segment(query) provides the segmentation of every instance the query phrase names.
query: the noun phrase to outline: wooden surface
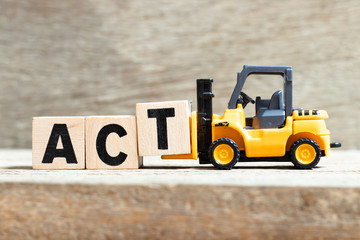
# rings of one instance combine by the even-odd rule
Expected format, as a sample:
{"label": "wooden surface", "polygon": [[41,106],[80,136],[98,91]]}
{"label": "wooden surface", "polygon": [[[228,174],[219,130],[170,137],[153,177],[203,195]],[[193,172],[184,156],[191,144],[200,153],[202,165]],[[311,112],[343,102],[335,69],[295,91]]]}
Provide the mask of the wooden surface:
{"label": "wooden surface", "polygon": [[[268,1],[262,0],[194,1],[190,0],[176,1],[154,1],[136,0],[128,1],[64,0],[60,1],[32,0],[16,1],[0,0],[0,147],[31,148],[31,118],[35,116],[108,115],[135,114],[135,104],[139,102],[168,101],[184,99],[192,100],[196,109],[196,78],[214,78],[214,113],[222,114],[234,89],[237,72],[241,71],[244,64],[263,65],[293,65],[294,91],[294,107],[314,108],[328,110],[330,117],[327,122],[334,141],[343,142],[344,149],[360,149],[360,140],[353,130],[360,129],[360,101],[358,92],[360,88],[360,50],[359,46],[360,18],[360,5],[358,0],[320,0],[306,1],[290,0]],[[252,77],[245,85],[244,91],[251,97],[270,98],[273,92],[281,88],[282,80],[269,80]],[[254,114],[254,106],[248,106],[249,111]]]}
{"label": "wooden surface", "polygon": [[[136,113],[138,136],[138,147],[140,156],[154,156],[176,154],[188,154],[191,152],[190,139],[190,127],[189,123],[190,115],[190,105],[189,101],[186,100],[182,101],[153,102],[149,103],[136,103]],[[154,113],[151,116],[150,113]]]}
{"label": "wooden surface", "polygon": [[[34,169],[85,169],[85,117],[34,117],[33,122],[32,165]],[[57,157],[49,159],[52,162],[45,163],[44,156],[50,152],[55,152],[56,149],[64,149],[64,151],[71,150],[74,162],[70,163],[66,157]],[[57,124],[62,124],[66,130],[66,134],[61,134],[55,131],[53,127]],[[63,146],[64,137],[67,137],[68,146]],[[50,138],[55,141],[50,141]]]}
{"label": "wooden surface", "polygon": [[162,160],[158,158],[144,158],[144,169],[132,170],[31,170],[31,150],[0,150],[0,239],[176,239],[333,239],[360,239],[360,161],[358,151],[334,151],[331,157],[322,159],[318,167],[311,171],[297,170],[287,163],[240,163],[232,171],[220,171],[208,166],[199,166],[194,160]]}
{"label": "wooden surface", "polygon": [[104,171],[98,170],[31,170],[31,150],[2,150],[0,154],[2,174],[0,174],[0,181],[13,182],[25,182],[40,183],[44,182],[56,184],[70,184],[74,183],[93,184],[111,184],[132,185],[137,184],[144,185],[151,185],[164,184],[177,185],[181,184],[198,185],[255,186],[277,186],[300,187],[344,187],[349,188],[356,187],[360,187],[360,160],[358,151],[332,151],[331,156],[321,159],[317,167],[312,170],[299,170],[294,168],[292,163],[280,162],[239,163],[230,171],[218,171],[210,165],[199,165],[197,160],[163,160],[158,157],[144,157],[143,162],[144,168],[136,170],[108,170]]}
{"label": "wooden surface", "polygon": [[[85,144],[86,152],[86,169],[138,169],[141,164],[137,148],[137,135],[136,120],[135,116],[95,116],[91,117],[86,117],[86,140]],[[110,125],[111,124],[115,124],[120,126],[125,132],[121,136],[114,132],[110,133],[105,139],[105,145],[106,149],[101,149],[107,153],[102,153],[103,156],[105,154],[111,157],[117,157],[122,153],[126,154],[125,159],[121,164],[111,165],[107,164],[100,159],[97,144],[97,140],[103,127]]]}

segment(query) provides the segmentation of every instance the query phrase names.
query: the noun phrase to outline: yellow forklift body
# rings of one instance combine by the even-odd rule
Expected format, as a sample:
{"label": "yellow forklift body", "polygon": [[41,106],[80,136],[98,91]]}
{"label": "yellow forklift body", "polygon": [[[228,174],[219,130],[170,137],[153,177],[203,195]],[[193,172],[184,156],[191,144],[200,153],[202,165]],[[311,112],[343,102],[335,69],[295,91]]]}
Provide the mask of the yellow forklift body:
{"label": "yellow forklift body", "polygon": [[[245,114],[240,103],[236,109],[226,109],[223,116],[213,114],[212,125],[212,141],[221,138],[228,138],[233,140],[238,146],[240,151],[245,151],[246,157],[282,157],[288,152],[295,141],[302,138],[310,138],[317,142],[324,155],[328,156],[330,152],[330,133],[326,126],[325,121],[321,118],[327,118],[327,112],[320,110],[321,114],[314,116],[299,116],[297,109],[291,117],[286,118],[285,126],[281,128],[255,129],[246,125]],[[198,159],[197,138],[197,112],[193,111],[190,119],[191,143],[191,154],[169,155],[162,155],[163,159]]]}
{"label": "yellow forklift body", "polygon": [[329,131],[326,127],[324,119],[328,116],[325,111],[311,110],[309,111],[312,112],[318,111],[316,115],[307,115],[299,116],[299,111],[294,111],[293,115],[286,118],[285,126],[280,128],[255,129],[249,126],[246,126],[245,114],[240,103],[236,109],[226,109],[223,116],[214,114],[212,124],[212,141],[221,138],[230,138],[236,143],[241,151],[245,151],[246,157],[281,157],[285,155],[286,151],[290,151],[291,145],[297,140],[303,138],[308,138],[312,139],[318,143],[325,156],[329,155],[330,147],[330,142]]}
{"label": "yellow forklift body", "polygon": [[240,150],[245,150],[246,157],[279,157],[285,155],[287,140],[292,135],[292,117],[287,117],[285,126],[283,128],[261,129],[255,129],[251,127],[247,127],[245,124],[245,115],[242,107],[240,103],[236,109],[226,109],[224,115],[225,116],[213,115],[212,130],[213,141],[219,138],[230,138],[237,144]]}

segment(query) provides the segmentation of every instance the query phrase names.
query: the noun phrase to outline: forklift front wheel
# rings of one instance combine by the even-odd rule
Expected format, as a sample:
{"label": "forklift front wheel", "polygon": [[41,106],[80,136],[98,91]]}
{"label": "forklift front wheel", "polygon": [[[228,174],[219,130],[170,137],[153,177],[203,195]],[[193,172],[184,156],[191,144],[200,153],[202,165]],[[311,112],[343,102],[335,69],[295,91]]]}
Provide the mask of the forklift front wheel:
{"label": "forklift front wheel", "polygon": [[209,158],[212,164],[219,169],[229,170],[239,161],[240,157],[240,151],[237,145],[233,140],[226,138],[221,138],[216,140],[210,145],[209,150]]}
{"label": "forklift front wheel", "polygon": [[314,140],[307,138],[303,138],[296,141],[295,142],[292,146],[290,151],[291,159],[296,168],[303,169],[311,169],[317,165],[320,160],[321,154],[321,150],[319,146]]}

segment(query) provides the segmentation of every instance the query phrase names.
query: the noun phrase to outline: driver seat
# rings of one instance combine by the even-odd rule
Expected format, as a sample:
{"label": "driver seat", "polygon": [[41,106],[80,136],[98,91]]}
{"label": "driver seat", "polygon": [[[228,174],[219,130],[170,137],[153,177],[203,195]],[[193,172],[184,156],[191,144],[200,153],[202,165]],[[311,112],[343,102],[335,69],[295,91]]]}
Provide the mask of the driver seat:
{"label": "driver seat", "polygon": [[283,103],[282,95],[282,91],[278,90],[272,95],[271,99],[261,99],[261,97],[256,97],[256,102],[255,106],[256,110],[256,114],[253,119],[253,126],[255,129],[270,128],[278,128],[283,126],[285,121],[285,113]]}

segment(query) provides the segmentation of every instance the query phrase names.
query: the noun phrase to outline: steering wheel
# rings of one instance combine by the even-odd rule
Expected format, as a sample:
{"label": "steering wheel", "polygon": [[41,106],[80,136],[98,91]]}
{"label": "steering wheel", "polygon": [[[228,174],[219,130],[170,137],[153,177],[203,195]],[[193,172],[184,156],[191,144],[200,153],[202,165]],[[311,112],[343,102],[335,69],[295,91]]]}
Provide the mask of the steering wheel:
{"label": "steering wheel", "polygon": [[253,105],[255,102],[255,100],[253,99],[245,93],[243,91],[242,93],[241,91],[240,96],[237,101],[237,103],[241,103],[243,108],[245,108],[250,101]]}

